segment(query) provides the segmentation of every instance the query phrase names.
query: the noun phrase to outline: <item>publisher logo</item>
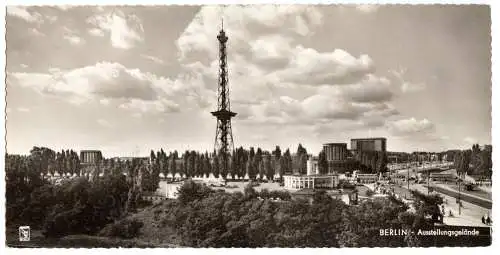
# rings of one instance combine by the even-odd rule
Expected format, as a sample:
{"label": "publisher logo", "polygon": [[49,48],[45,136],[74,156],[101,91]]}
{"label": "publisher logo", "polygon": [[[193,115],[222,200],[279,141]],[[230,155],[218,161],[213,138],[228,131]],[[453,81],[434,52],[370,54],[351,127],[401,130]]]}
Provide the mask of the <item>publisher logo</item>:
{"label": "publisher logo", "polygon": [[19,241],[25,242],[26,241],[30,241],[30,227],[28,226],[20,226],[19,229]]}

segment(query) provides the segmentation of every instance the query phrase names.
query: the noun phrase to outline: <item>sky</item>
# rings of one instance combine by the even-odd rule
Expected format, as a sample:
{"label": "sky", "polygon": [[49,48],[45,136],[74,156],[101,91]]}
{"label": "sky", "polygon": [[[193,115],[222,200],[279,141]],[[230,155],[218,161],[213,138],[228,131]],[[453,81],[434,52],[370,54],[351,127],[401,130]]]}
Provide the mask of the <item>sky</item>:
{"label": "sky", "polygon": [[216,123],[210,112],[216,109],[218,49],[217,35],[223,18],[228,40],[228,61],[231,110],[239,114],[231,121],[235,146],[252,146],[270,150],[277,146],[295,151],[299,142],[311,153],[318,153],[326,142],[349,142],[351,138],[386,137],[388,151],[437,151],[470,147],[473,143],[491,144],[491,65],[490,10],[488,6],[473,5],[451,6],[438,5],[420,6],[327,5],[319,6],[306,5],[214,6],[165,6],[126,7],[98,6],[78,7],[70,6],[38,7],[8,6],[6,21],[6,81],[7,153],[27,154],[33,146],[43,146],[55,149],[101,149],[105,157],[120,156],[145,156],[152,149],[213,151]]}

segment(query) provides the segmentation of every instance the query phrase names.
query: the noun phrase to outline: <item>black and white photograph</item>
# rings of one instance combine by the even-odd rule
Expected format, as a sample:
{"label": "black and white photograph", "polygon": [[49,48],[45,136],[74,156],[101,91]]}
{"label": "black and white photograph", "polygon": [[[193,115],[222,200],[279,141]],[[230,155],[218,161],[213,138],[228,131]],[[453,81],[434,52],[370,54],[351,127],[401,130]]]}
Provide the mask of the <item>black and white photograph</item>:
{"label": "black and white photograph", "polygon": [[377,4],[275,4],[139,5],[71,5],[7,5],[5,11],[5,147],[4,196],[5,246],[9,248],[249,248],[482,247],[492,246],[493,212],[492,69],[492,12],[490,4],[391,5]]}

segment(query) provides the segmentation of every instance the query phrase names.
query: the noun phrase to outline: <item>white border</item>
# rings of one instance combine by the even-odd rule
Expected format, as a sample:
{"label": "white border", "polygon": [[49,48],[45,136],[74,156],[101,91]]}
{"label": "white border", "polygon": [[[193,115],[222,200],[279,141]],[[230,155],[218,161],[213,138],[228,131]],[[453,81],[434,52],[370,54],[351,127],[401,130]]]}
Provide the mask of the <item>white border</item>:
{"label": "white border", "polygon": [[[157,1],[146,0],[142,1],[124,0],[92,0],[80,1],[48,0],[44,1],[36,0],[4,0],[1,4],[0,13],[5,18],[5,5],[52,5],[59,4],[82,5],[153,5],[176,4],[183,5],[206,4],[261,4],[265,3],[280,4],[298,3],[303,4],[423,4],[487,4],[491,5],[492,33],[492,132],[493,156],[493,180],[500,178],[496,165],[500,165],[500,150],[498,150],[500,136],[493,131],[500,128],[498,117],[500,113],[500,102],[498,85],[500,72],[498,68],[499,56],[499,49],[500,41],[498,37],[500,5],[498,2],[485,0],[463,0],[441,1],[418,0],[406,1],[385,0],[367,1],[354,0],[332,1],[277,0],[271,1],[267,0],[233,0],[205,1],[181,0]],[[331,255],[332,252],[364,254],[368,253],[383,254],[404,252],[405,254],[426,253],[437,254],[459,252],[479,254],[483,252],[490,254],[499,246],[497,236],[494,231],[492,246],[484,248],[455,248],[416,248],[412,249],[396,248],[380,248],[372,249],[368,248],[346,249],[292,249],[259,249],[255,251],[251,249],[195,249],[191,248],[183,249],[119,249],[19,249],[5,248],[5,200],[5,181],[2,175],[0,179],[0,249],[2,253],[6,250],[10,254],[48,254],[52,255],[70,252],[77,254],[109,254],[118,252],[126,254],[148,253],[163,254],[167,253],[186,254],[197,254],[201,252],[207,254],[228,253],[237,253],[241,255],[260,253],[287,254],[287,255],[309,253]],[[494,230],[496,230],[497,222],[500,217],[496,194],[493,191],[493,208]],[[5,152],[4,141],[0,149],[1,158],[0,167],[4,174],[5,165],[4,158]],[[5,106],[5,91],[0,89],[0,103]],[[0,117],[0,124],[3,130],[2,135],[5,135],[5,119]],[[5,52],[5,41],[3,38],[0,42],[1,49]],[[5,54],[1,58],[2,67],[5,67]],[[5,73],[1,71],[1,78],[5,81]],[[0,29],[4,35],[5,26],[3,25]],[[470,121],[474,121],[472,115]]]}

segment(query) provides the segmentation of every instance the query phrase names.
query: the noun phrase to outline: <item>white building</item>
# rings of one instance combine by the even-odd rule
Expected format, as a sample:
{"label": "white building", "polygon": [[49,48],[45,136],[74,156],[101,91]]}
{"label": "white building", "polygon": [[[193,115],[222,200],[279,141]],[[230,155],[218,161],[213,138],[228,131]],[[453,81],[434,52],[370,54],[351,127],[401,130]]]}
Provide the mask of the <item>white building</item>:
{"label": "white building", "polygon": [[379,180],[379,176],[376,174],[364,174],[356,173],[355,176],[359,183],[363,183],[365,184],[370,183],[374,183],[378,181]]}
{"label": "white building", "polygon": [[331,189],[339,185],[339,179],[338,175],[286,175],[283,176],[284,180],[284,187],[291,189],[308,189],[323,188],[327,188]]}
{"label": "white building", "polygon": [[318,159],[314,157],[310,156],[307,161],[307,175],[318,175],[319,173]]}
{"label": "white building", "polygon": [[178,190],[182,184],[182,182],[170,183],[169,184],[166,180],[164,181],[160,181],[158,191],[157,189],[156,194],[167,198],[176,199],[178,196]]}

